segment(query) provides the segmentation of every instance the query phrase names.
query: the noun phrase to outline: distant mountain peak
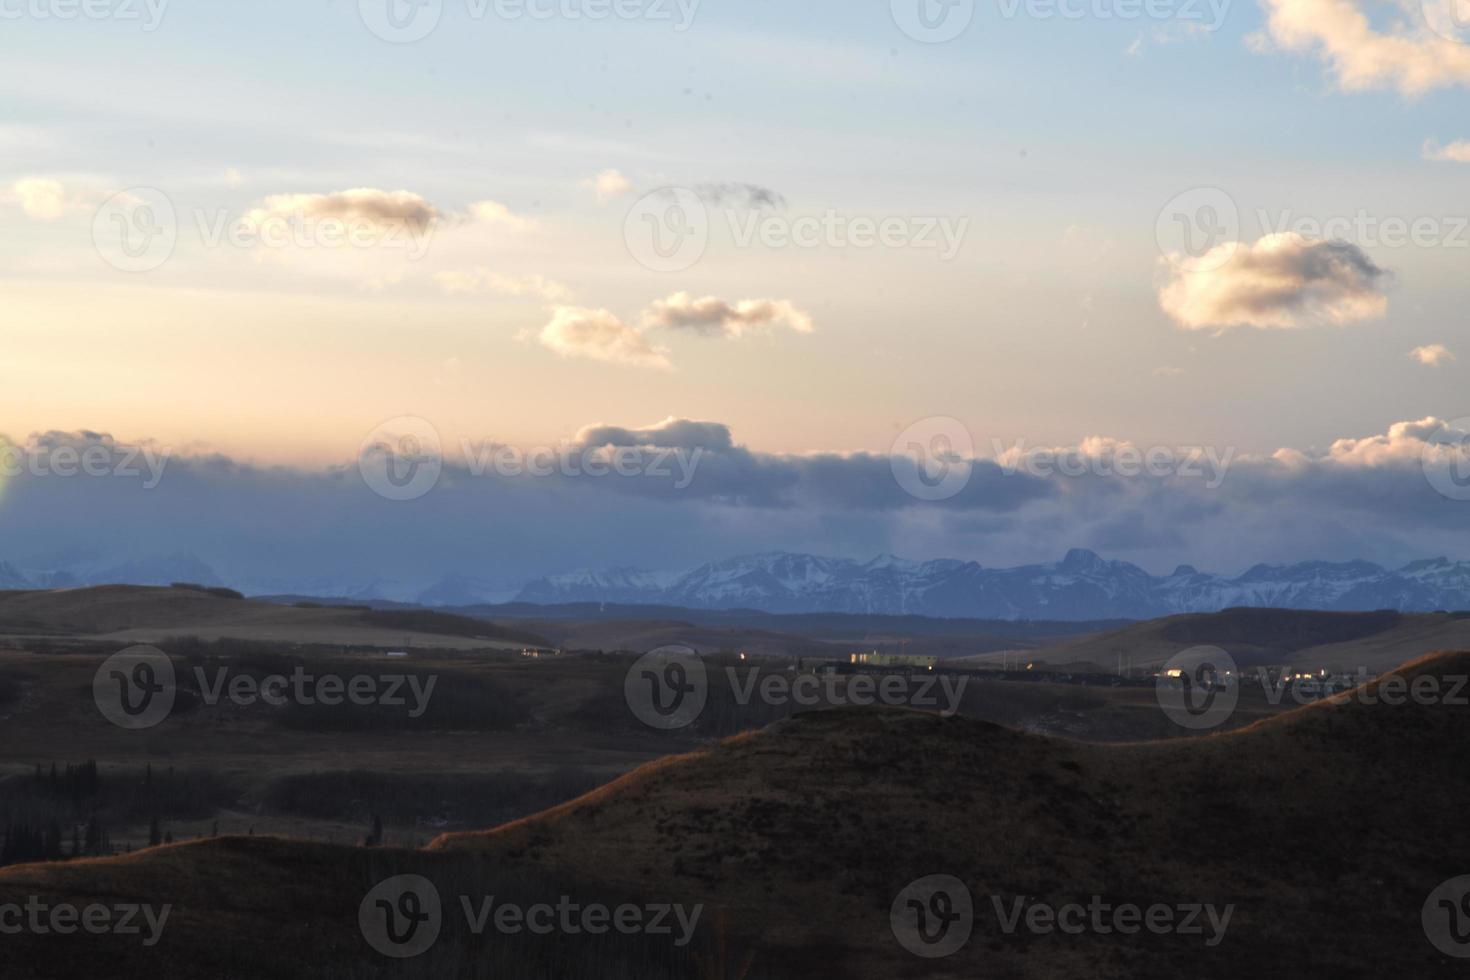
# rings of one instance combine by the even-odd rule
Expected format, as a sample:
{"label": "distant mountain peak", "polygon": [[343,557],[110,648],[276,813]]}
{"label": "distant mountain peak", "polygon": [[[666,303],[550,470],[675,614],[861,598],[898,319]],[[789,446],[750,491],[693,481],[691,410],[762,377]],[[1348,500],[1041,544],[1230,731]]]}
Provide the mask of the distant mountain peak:
{"label": "distant mountain peak", "polygon": [[632,573],[622,570],[551,577],[529,584],[516,598],[532,603],[605,602],[678,606],[703,609],[748,608],[780,613],[824,612],[1020,619],[1148,618],[1185,612],[1215,611],[1236,606],[1341,610],[1470,608],[1470,564],[1428,559],[1392,572],[1368,561],[1313,561],[1284,566],[1259,564],[1235,578],[1200,572],[1194,565],[1182,564],[1169,576],[1154,576],[1127,561],[1107,560],[1090,549],[1074,548],[1055,563],[1008,568],[986,568],[974,562],[946,559],[917,562],[886,554],[864,561],[787,552],[768,552],[717,560],[681,574]]}

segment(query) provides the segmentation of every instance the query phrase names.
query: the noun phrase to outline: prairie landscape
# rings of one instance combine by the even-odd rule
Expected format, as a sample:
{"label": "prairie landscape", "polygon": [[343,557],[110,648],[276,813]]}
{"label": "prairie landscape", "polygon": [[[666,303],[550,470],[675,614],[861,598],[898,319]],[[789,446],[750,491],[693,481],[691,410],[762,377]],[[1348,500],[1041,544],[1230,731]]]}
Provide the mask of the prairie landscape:
{"label": "prairie landscape", "polygon": [[975,980],[1452,977],[1470,961],[1470,275],[1470,0],[802,0],[249,0],[0,0],[0,907],[0,980]]}

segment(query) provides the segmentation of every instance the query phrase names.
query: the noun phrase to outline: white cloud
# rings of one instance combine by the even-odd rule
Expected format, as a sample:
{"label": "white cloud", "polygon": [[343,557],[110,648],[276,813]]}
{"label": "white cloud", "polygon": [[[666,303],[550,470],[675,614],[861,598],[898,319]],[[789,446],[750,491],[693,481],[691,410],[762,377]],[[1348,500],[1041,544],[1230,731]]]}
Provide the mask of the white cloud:
{"label": "white cloud", "polygon": [[1455,356],[1451,350],[1442,344],[1431,344],[1417,347],[1410,351],[1408,356],[1416,360],[1422,365],[1434,367],[1442,366],[1456,360]]}
{"label": "white cloud", "polygon": [[527,231],[535,229],[535,222],[514,214],[506,205],[490,200],[483,200],[470,205],[469,212],[471,219],[479,223],[500,226],[515,231]]}
{"label": "white cloud", "polygon": [[1422,150],[1424,159],[1439,162],[1449,162],[1470,163],[1470,140],[1461,139],[1442,146],[1438,144],[1433,140],[1426,140]]}
{"label": "white cloud", "polygon": [[226,169],[222,175],[225,184],[233,188],[239,188],[244,182],[244,178],[238,169],[232,167]]}
{"label": "white cloud", "polygon": [[633,193],[635,189],[631,181],[616,169],[605,169],[592,178],[582,181],[582,186],[592,190],[600,203],[606,203],[618,197]]}
{"label": "white cloud", "polygon": [[30,218],[42,221],[55,221],[69,213],[87,208],[87,201],[82,197],[69,192],[63,183],[51,178],[25,178],[15,182],[7,193],[0,196],[7,203],[18,207]]}
{"label": "white cloud", "polygon": [[1379,28],[1374,25],[1362,0],[1260,0],[1268,18],[1264,30],[1251,39],[1258,50],[1269,49],[1271,45],[1288,52],[1314,55],[1328,64],[1341,89],[1353,91],[1390,88],[1412,97],[1438,88],[1470,84],[1470,46],[1449,39],[1458,36],[1453,13],[1458,0],[1398,0],[1388,23]]}
{"label": "white cloud", "polygon": [[1180,368],[1172,366],[1161,366],[1154,369],[1152,373],[1157,377],[1166,377],[1170,378],[1183,376],[1186,372]]}
{"label": "white cloud", "polygon": [[712,296],[696,299],[686,292],[679,292],[655,303],[644,315],[644,323],[651,328],[688,329],[702,334],[737,339],[754,332],[767,332],[779,326],[785,326],[799,333],[811,333],[815,329],[812,317],[787,300],[751,299],[732,304]]}
{"label": "white cloud", "polygon": [[1309,239],[1294,232],[1267,235],[1254,244],[1224,243],[1200,260],[1204,271],[1188,272],[1166,261],[1172,277],[1159,291],[1161,308],[1184,329],[1199,330],[1243,326],[1261,329],[1283,329],[1322,325],[1341,325],[1385,314],[1387,307],[1386,287],[1390,276],[1353,244]]}
{"label": "white cloud", "polygon": [[494,272],[482,267],[457,270],[445,270],[434,274],[434,280],[444,292],[452,295],[479,294],[488,293],[509,296],[536,296],[551,302],[566,303],[572,298],[572,291],[564,284],[539,275],[510,276]]}
{"label": "white cloud", "polygon": [[609,310],[557,305],[553,310],[552,319],[541,330],[537,338],[541,345],[563,357],[587,358],[600,361],[667,370],[673,368],[664,349],[652,346],[640,331],[626,324]]}

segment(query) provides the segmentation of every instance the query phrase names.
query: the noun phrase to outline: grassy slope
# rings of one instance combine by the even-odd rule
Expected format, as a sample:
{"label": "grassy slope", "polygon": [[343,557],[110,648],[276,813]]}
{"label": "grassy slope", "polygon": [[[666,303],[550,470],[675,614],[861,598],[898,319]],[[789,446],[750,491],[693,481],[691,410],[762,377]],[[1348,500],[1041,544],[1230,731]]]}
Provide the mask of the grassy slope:
{"label": "grassy slope", "polygon": [[[1320,704],[1225,735],[1122,746],[1087,745],[1021,734],[976,721],[896,711],[834,711],[805,715],[695,753],[660,761],[579,800],[494,831],[443,837],[427,852],[376,852],[292,842],[224,840],[153,850],[127,858],[0,870],[0,900],[31,895],[133,897],[179,906],[158,952],[102,941],[50,941],[10,936],[0,946],[0,975],[66,975],[87,956],[106,954],[111,976],[283,975],[366,976],[383,967],[355,935],[356,902],[384,870],[412,870],[442,881],[569,880],[580,889],[640,894],[651,900],[703,901],[729,909],[737,932],[760,938],[760,962],[804,976],[1165,977],[1463,975],[1463,965],[1439,958],[1419,929],[1419,905],[1440,880],[1470,871],[1470,776],[1461,759],[1470,734],[1470,711],[1463,707],[1352,704]],[[1056,904],[1101,894],[1111,901],[1236,903],[1226,941],[1211,951],[1195,936],[1006,937],[997,933],[987,896],[1038,896]],[[936,872],[960,876],[976,896],[978,931],[965,950],[944,961],[921,961],[897,949],[888,930],[888,904],[908,881]],[[1405,675],[1467,673],[1470,655],[1457,653],[1407,665]],[[444,961],[438,975],[474,975]],[[29,973],[24,964],[56,964],[51,973]]]}

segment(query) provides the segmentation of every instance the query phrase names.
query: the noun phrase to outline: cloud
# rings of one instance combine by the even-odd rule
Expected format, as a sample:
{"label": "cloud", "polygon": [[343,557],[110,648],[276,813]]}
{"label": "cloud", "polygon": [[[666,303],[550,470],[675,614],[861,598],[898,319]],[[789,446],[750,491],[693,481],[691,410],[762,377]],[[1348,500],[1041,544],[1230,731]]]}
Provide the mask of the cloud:
{"label": "cloud", "polygon": [[679,292],[656,302],[644,315],[644,323],[651,328],[689,330],[703,335],[739,339],[749,333],[768,332],[779,326],[785,326],[799,333],[811,333],[815,329],[812,317],[787,300],[746,299],[733,304],[712,296],[696,299],[686,292]]}
{"label": "cloud", "polygon": [[604,204],[618,197],[633,193],[635,189],[631,181],[616,169],[605,169],[592,178],[581,182],[581,186],[593,190],[599,202]]}
{"label": "cloud", "polygon": [[592,359],[600,361],[667,370],[673,367],[664,349],[652,346],[640,331],[626,324],[614,314],[604,309],[592,309],[570,306],[558,306],[553,309],[551,320],[540,331],[537,338],[541,345],[563,357]]}
{"label": "cloud", "polygon": [[453,295],[493,294],[516,297],[533,296],[555,303],[566,303],[572,299],[572,290],[563,284],[540,275],[513,276],[497,273],[482,267],[477,267],[470,269],[441,271],[434,274],[433,279],[445,293]]}
{"label": "cloud", "polygon": [[1165,377],[1170,378],[1183,376],[1186,372],[1182,369],[1174,366],[1161,366],[1154,369],[1152,374],[1157,377]]}
{"label": "cloud", "polygon": [[774,190],[756,184],[726,182],[728,183],[708,183],[697,186],[694,191],[705,202],[716,206],[733,207],[743,207],[751,210],[784,209],[787,203],[785,197]]}
{"label": "cloud", "polygon": [[484,200],[470,204],[469,215],[472,220],[478,223],[503,227],[518,232],[533,230],[536,226],[535,221],[515,215],[506,205],[490,200]]}
{"label": "cloud", "polygon": [[1437,367],[1453,362],[1456,358],[1452,351],[1443,344],[1431,344],[1417,347],[1410,351],[1408,356],[1426,366]]}
{"label": "cloud", "polygon": [[331,219],[380,227],[406,227],[416,230],[422,230],[441,217],[441,212],[432,204],[419,195],[405,190],[389,191],[371,188],[357,188],[325,194],[307,193],[273,195],[266,198],[244,216],[247,224],[258,226],[274,221],[313,220]]}
{"label": "cloud", "polygon": [[1392,89],[1413,97],[1438,88],[1470,84],[1470,46],[1451,40],[1464,33],[1457,30],[1453,13],[1457,0],[1398,0],[1386,24],[1378,29],[1370,19],[1367,5],[1359,0],[1261,0],[1267,19],[1263,31],[1251,38],[1257,50],[1277,49],[1298,54],[1311,54],[1326,63],[1343,91]]}
{"label": "cloud", "polygon": [[725,452],[734,449],[734,444],[730,428],[722,423],[679,419],[671,416],[651,426],[634,429],[597,423],[579,430],[574,439],[575,444],[586,447],[662,447],[691,449],[698,448],[715,452]]}
{"label": "cloud", "polygon": [[1470,163],[1470,140],[1457,140],[1442,146],[1432,139],[1425,142],[1422,149],[1423,159],[1439,162],[1449,162]]}
{"label": "cloud", "polygon": [[[535,335],[541,345],[563,356],[590,358],[609,362],[664,369],[673,367],[666,348],[653,346],[648,339],[649,332],[662,329],[687,331],[706,336],[739,339],[751,333],[766,333],[782,325],[802,334],[814,331],[812,317],[787,300],[743,300],[733,304],[715,297],[696,299],[684,291],[658,301],[642,313],[641,326],[630,325],[609,311],[562,305],[555,306],[551,321]],[[460,273],[435,277],[446,290],[462,287],[466,281]]]}
{"label": "cloud", "polygon": [[0,195],[0,200],[18,207],[30,218],[41,221],[55,221],[70,213],[85,209],[89,204],[83,196],[71,194],[61,181],[49,178],[25,178],[15,182],[7,193]]}
{"label": "cloud", "polygon": [[[1150,45],[1164,46],[1181,43],[1186,41],[1206,39],[1219,27],[1221,23],[1209,24],[1201,22],[1174,21],[1169,24],[1157,26],[1147,32],[1138,34],[1125,50],[1125,54],[1132,57],[1141,56],[1145,48]],[[1219,20],[1223,21],[1224,13],[1218,15]]]}
{"label": "cloud", "polygon": [[[406,506],[372,494],[355,461],[324,468],[262,466],[207,452],[175,452],[155,471],[120,440],[99,432],[46,433],[11,442],[51,453],[66,446],[84,460],[88,446],[102,446],[119,466],[129,459],[140,475],[61,478],[24,471],[6,480],[7,560],[27,569],[111,567],[143,555],[190,554],[215,569],[226,583],[261,593],[320,590],[339,595],[394,579],[409,595],[452,571],[515,581],[576,567],[630,564],[663,569],[767,548],[870,555],[898,544],[912,557],[967,557],[998,565],[1053,559],[1071,546],[1094,546],[1166,569],[1186,560],[1217,569],[1268,560],[1365,558],[1396,562],[1446,552],[1470,555],[1464,501],[1446,496],[1443,487],[1464,487],[1468,421],[1451,424],[1433,417],[1394,423],[1378,434],[1337,439],[1325,451],[1288,449],[1234,457],[1223,481],[1211,489],[1208,466],[1202,474],[1120,475],[1118,466],[1084,467],[1082,476],[1007,471],[993,459],[970,459],[970,479],[959,495],[928,504],[902,491],[886,453],[774,453],[742,446],[723,422],[672,417],[647,426],[591,425],[566,444],[573,450],[631,447],[672,470],[671,475],[506,474],[470,466],[475,433],[438,430],[446,454],[443,477],[420,506]],[[1089,458],[1118,460],[1136,446],[1122,439],[1093,437],[1068,450]],[[700,451],[692,475],[665,456]]]}
{"label": "cloud", "polygon": [[1188,272],[1171,265],[1172,277],[1159,291],[1160,307],[1184,329],[1199,330],[1243,326],[1261,329],[1286,329],[1326,324],[1341,325],[1385,314],[1390,275],[1378,266],[1358,247],[1349,243],[1312,240],[1293,232],[1268,235],[1252,245],[1230,242],[1216,247],[1200,261],[1201,271]]}

